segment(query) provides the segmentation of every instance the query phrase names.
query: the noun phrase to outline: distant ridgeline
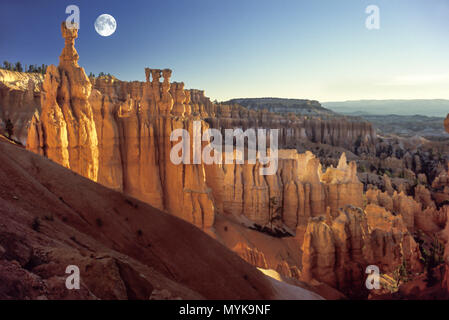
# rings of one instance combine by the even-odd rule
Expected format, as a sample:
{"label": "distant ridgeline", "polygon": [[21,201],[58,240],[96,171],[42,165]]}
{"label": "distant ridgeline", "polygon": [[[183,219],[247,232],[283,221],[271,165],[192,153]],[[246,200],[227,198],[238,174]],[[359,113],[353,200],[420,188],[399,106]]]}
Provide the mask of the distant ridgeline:
{"label": "distant ridgeline", "polygon": [[319,102],[314,100],[296,99],[274,98],[240,98],[238,99],[233,99],[224,103],[227,104],[239,104],[249,109],[260,110],[266,109],[271,112],[283,114],[292,113],[299,115],[315,115],[321,116],[326,115],[335,117],[336,113],[321,106]]}
{"label": "distant ridgeline", "polygon": [[435,117],[445,117],[449,109],[449,100],[441,99],[414,99],[412,100],[362,100],[333,102],[323,102],[324,106],[336,112],[349,115],[389,115],[391,114],[413,116],[414,115],[421,115]]}

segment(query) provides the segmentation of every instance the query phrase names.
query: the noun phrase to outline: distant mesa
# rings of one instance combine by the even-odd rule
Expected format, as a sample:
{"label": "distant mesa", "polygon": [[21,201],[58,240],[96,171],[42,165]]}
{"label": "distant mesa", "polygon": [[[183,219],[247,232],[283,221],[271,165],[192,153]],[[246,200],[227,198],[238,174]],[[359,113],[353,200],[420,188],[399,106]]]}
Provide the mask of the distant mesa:
{"label": "distant mesa", "polygon": [[324,108],[319,102],[314,100],[298,99],[274,98],[242,98],[229,100],[224,104],[238,104],[252,110],[263,110],[265,109],[271,112],[284,114],[291,113],[299,115],[321,116],[325,115],[334,116],[337,114],[329,109]]}

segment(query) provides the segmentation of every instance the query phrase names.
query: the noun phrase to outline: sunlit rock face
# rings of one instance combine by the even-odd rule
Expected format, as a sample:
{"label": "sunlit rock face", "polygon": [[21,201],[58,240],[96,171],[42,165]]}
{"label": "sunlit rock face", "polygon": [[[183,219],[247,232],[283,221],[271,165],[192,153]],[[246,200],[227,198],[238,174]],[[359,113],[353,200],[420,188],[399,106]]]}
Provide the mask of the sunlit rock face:
{"label": "sunlit rock face", "polygon": [[[170,80],[171,70],[147,70],[147,83],[124,83],[106,79],[92,82],[95,88],[92,92],[92,84],[82,68],[77,65],[78,55],[74,47],[74,40],[77,35],[76,29],[68,30],[63,23],[62,30],[65,41],[65,47],[61,56],[59,67],[49,66],[43,86],[41,118],[34,117],[29,131],[28,148],[33,151],[42,154],[84,176],[112,188],[126,193],[180,217],[202,228],[212,227],[214,216],[214,207],[209,188],[206,185],[203,165],[177,166],[170,161],[170,151],[174,143],[170,142],[170,133],[177,128],[183,128],[192,133],[193,118],[185,112],[186,95],[182,84],[175,84],[171,90]],[[159,81],[161,74],[164,78],[163,83]],[[151,84],[149,80],[150,73],[153,77]],[[175,114],[170,113],[175,105]]]}
{"label": "sunlit rock face", "polygon": [[[204,229],[208,229],[213,225],[215,209],[210,188],[206,184],[204,164],[176,165],[170,160],[170,153],[173,146],[179,142],[170,140],[170,134],[176,129],[185,129],[193,138],[193,121],[202,119],[191,115],[189,105],[189,92],[184,89],[184,83],[170,83],[171,70],[146,69],[147,82],[143,83],[137,82],[124,82],[111,78],[93,79],[94,90],[90,98],[99,139],[100,163],[98,182],[131,195],[156,207],[167,211]],[[201,127],[203,131],[209,127],[203,122]]]}
{"label": "sunlit rock face", "polygon": [[28,129],[34,114],[39,115],[41,108],[40,97],[43,80],[43,75],[36,73],[24,73],[0,69],[0,132],[5,134],[5,123],[9,118],[14,125],[13,139],[20,142],[25,145],[28,133]]}
{"label": "sunlit rock face", "polygon": [[263,226],[271,223],[273,218],[273,208],[270,213],[270,199],[275,198],[280,205],[276,214],[282,224],[294,232],[299,239],[303,235],[310,217],[324,216],[328,213],[333,216],[338,215],[338,208],[351,204],[361,207],[363,206],[363,186],[359,181],[356,175],[356,163],[347,163],[345,154],[342,155],[339,166],[335,168],[328,168],[324,173],[319,160],[310,151],[300,155],[294,150],[279,150],[279,161],[277,173],[271,176],[261,176],[259,172],[260,164],[225,164],[218,166],[206,166],[206,179],[212,190],[216,206],[220,212],[237,216],[242,215],[259,225]]}
{"label": "sunlit rock face", "polygon": [[[186,220],[201,228],[207,229],[213,225],[214,217],[214,206],[210,189],[206,185],[205,171],[202,164],[192,165],[175,165],[170,160],[170,152],[175,142],[170,142],[170,133],[177,128],[186,129],[193,136],[193,121],[201,119],[191,116],[189,109],[189,94],[182,83],[170,84],[171,70],[146,69],[147,83],[134,82],[130,83],[115,81],[111,78],[90,81],[83,69],[78,66],[78,56],[74,44],[77,34],[77,29],[67,29],[63,22],[62,31],[65,43],[58,67],[50,66],[45,77],[41,98],[42,114],[33,116],[28,133],[27,148],[35,152],[44,155],[56,162],[90,179],[109,187],[126,193]],[[207,125],[203,123],[203,130],[208,129]],[[162,75],[163,83],[159,82]]]}
{"label": "sunlit rock face", "polygon": [[68,29],[63,22],[60,29],[65,40],[65,46],[60,57],[60,63],[58,67],[52,66],[48,67],[43,86],[43,92],[41,96],[41,106],[42,110],[40,120],[36,115],[32,120],[28,133],[27,148],[35,152],[42,154],[68,168],[96,182],[98,175],[98,142],[92,110],[88,100],[91,93],[91,84],[83,69],[77,65],[79,57],[74,46],[74,42],[77,37],[77,29]]}
{"label": "sunlit rock face", "polygon": [[[283,151],[280,157],[279,168],[275,175],[263,177],[258,173],[259,163],[254,164],[205,165],[201,164],[175,165],[170,160],[170,151],[177,142],[170,141],[170,135],[174,129],[186,129],[193,138],[193,121],[200,121],[202,132],[210,127],[203,119],[211,118],[217,113],[225,126],[234,124],[225,124],[233,117],[237,119],[241,111],[225,107],[217,109],[200,90],[184,90],[184,83],[170,83],[171,69],[146,69],[146,82],[123,82],[112,77],[88,78],[83,69],[78,66],[78,55],[74,46],[77,30],[67,29],[63,23],[62,30],[65,43],[58,67],[50,66],[45,77],[41,99],[42,112],[33,116],[28,133],[27,145],[30,150],[42,154],[82,175],[106,186],[126,193],[205,229],[212,227],[215,213],[227,213],[238,216],[245,216],[251,221],[262,226],[272,223],[269,202],[273,198],[284,205],[278,213],[278,224],[300,234],[304,233],[308,218],[324,214],[330,207],[330,214],[335,215],[339,207],[350,203],[358,206],[362,201],[362,188],[355,175],[355,164],[347,164],[344,156],[338,168],[330,168],[323,174],[319,160],[310,153],[298,154],[294,151]],[[277,127],[284,124],[282,119],[271,119],[272,115],[261,112],[256,112],[262,120],[261,124]],[[290,138],[308,138],[304,128]],[[285,137],[281,135],[281,141],[287,142]],[[370,134],[366,134],[366,139],[371,139]],[[250,123],[254,128],[258,123]]]}
{"label": "sunlit rock face", "polygon": [[365,210],[351,206],[347,206],[339,210],[338,217],[327,219],[323,217],[312,218],[308,223],[302,247],[302,274],[303,280],[309,282],[320,281],[340,290],[350,296],[354,296],[366,294],[366,288],[364,284],[366,278],[365,269],[368,265],[376,265],[385,273],[393,272],[398,265],[405,263],[408,272],[422,272],[422,266],[419,260],[421,256],[418,246],[409,232],[400,216],[394,216],[383,208],[370,204]]}
{"label": "sunlit rock face", "polygon": [[[298,154],[292,150],[283,150],[280,155],[279,168],[274,176],[260,176],[259,171],[260,164],[241,164],[205,165],[201,164],[175,165],[170,159],[170,151],[177,142],[170,141],[170,135],[174,129],[186,129],[193,138],[193,121],[200,121],[203,132],[210,127],[203,119],[213,117],[216,111],[225,127],[235,125],[228,119],[239,118],[241,111],[225,107],[218,109],[198,90],[184,90],[184,83],[170,83],[171,69],[146,69],[146,82],[124,82],[111,77],[88,79],[83,69],[78,66],[78,55],[73,45],[78,31],[67,29],[63,23],[62,30],[65,41],[59,67],[50,66],[45,77],[41,99],[42,113],[33,117],[29,131],[27,145],[30,150],[42,154],[82,175],[113,189],[121,191],[186,220],[205,230],[213,226],[215,212],[245,217],[256,224],[264,226],[272,222],[273,216],[269,205],[270,199],[275,198],[283,206],[277,213],[277,223],[300,235],[304,233],[309,217],[324,215],[329,209],[329,214],[335,216],[339,207],[349,204],[362,205],[362,186],[356,176],[355,163],[347,164],[344,154],[337,168],[329,168],[324,174],[318,159],[312,153]],[[256,112],[262,119],[261,124],[277,127],[285,124],[282,119],[270,119],[271,115],[261,112]],[[304,128],[290,138],[308,137]],[[257,127],[257,122],[246,125]],[[367,132],[366,139],[371,139],[371,135]]]}

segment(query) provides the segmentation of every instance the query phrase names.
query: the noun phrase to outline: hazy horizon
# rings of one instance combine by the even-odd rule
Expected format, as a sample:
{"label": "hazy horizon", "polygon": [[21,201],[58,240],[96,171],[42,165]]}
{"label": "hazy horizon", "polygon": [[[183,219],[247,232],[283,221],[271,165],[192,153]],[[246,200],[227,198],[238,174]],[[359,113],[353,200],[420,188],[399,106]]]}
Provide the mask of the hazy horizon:
{"label": "hazy horizon", "polygon": [[362,114],[364,113],[368,115],[393,115],[410,116],[419,115],[433,117],[445,118],[449,110],[449,100],[445,99],[407,99],[403,100],[388,99],[384,100],[356,100],[346,101],[324,102],[321,103],[324,107],[343,114]]}

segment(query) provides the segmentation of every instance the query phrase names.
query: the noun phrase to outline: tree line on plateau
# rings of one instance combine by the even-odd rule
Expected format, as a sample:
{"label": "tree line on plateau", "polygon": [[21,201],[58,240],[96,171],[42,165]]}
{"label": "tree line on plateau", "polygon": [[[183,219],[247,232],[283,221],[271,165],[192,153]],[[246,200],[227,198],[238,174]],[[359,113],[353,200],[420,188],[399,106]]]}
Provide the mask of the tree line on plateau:
{"label": "tree line on plateau", "polygon": [[36,65],[27,65],[23,66],[21,62],[19,61],[15,63],[11,63],[8,61],[4,61],[2,66],[0,67],[6,70],[13,71],[31,73],[40,73],[44,75],[48,66],[44,64],[40,66]]}

